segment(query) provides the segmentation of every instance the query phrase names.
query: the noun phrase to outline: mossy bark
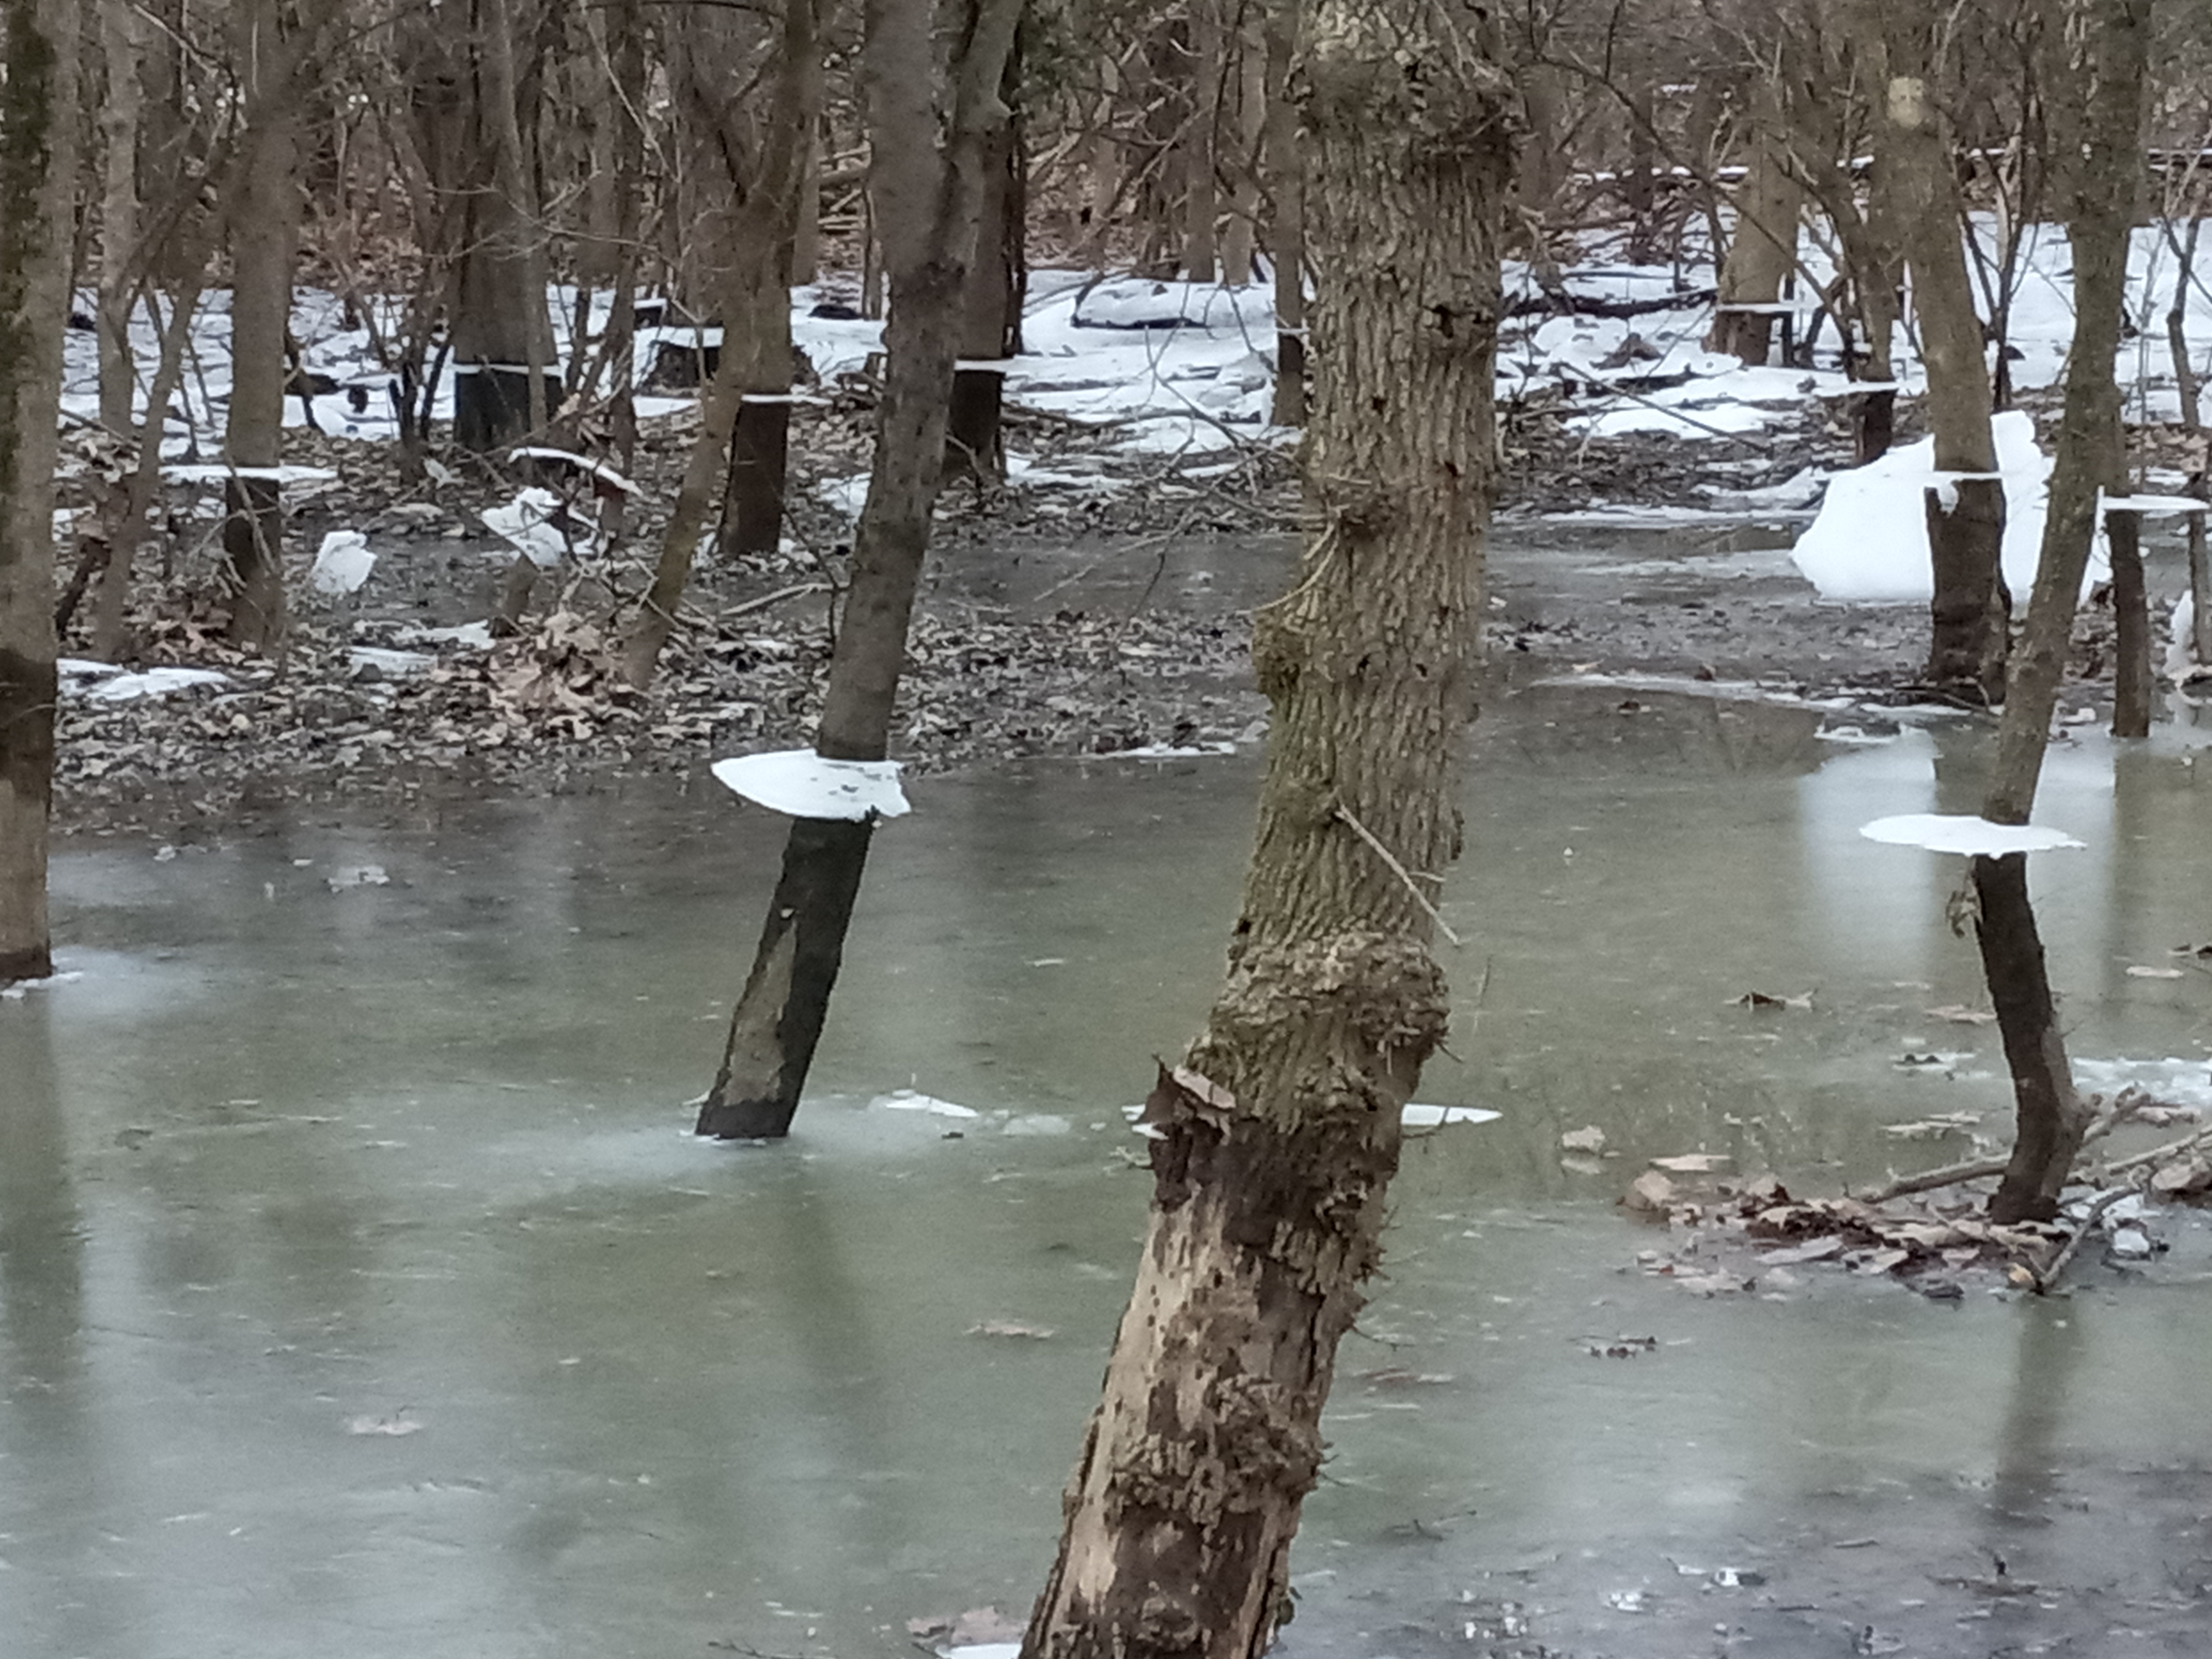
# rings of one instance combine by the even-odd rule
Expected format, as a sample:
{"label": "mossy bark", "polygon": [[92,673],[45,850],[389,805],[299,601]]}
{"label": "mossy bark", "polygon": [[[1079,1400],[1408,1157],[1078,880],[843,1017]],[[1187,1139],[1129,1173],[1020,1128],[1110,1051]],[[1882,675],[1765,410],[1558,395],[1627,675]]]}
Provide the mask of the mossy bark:
{"label": "mossy bark", "polygon": [[1255,665],[1274,711],[1257,835],[1222,993],[1182,1065],[1163,1070],[1148,1103],[1155,1187],[1146,1249],[1066,1501],[1063,1543],[1025,1636],[1025,1659],[1254,1659],[1267,1648],[1287,1604],[1289,1547],[1324,1455],[1320,1425],[1337,1349],[1379,1259],[1384,1194],[1400,1156],[1400,1112],[1447,1024],[1444,979],[1427,948],[1441,875],[1459,852],[1459,755],[1478,669],[1484,543],[1494,454],[1492,402],[1500,210],[1512,179],[1511,89],[1471,10],[1436,0],[1323,0],[1310,15],[1297,82],[1310,149],[1306,210],[1319,286],[1313,311],[1315,392],[1304,475],[1312,526],[1297,586],[1256,618]]}

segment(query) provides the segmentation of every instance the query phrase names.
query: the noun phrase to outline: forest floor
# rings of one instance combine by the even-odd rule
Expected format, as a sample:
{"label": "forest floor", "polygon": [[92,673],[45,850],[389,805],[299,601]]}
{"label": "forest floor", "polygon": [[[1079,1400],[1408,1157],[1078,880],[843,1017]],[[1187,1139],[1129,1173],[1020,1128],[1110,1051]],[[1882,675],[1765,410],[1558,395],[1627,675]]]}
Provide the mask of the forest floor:
{"label": "forest floor", "polygon": [[[542,578],[520,631],[496,640],[483,626],[515,556],[482,521],[514,488],[495,467],[448,452],[439,483],[405,482],[391,443],[295,431],[290,459],[336,475],[291,494],[292,627],[282,653],[263,657],[223,642],[211,486],[172,484],[158,580],[141,583],[121,663],[87,664],[82,622],[67,636],[56,818],[62,832],[187,826],[283,800],[408,795],[456,787],[531,793],[569,790],[738,753],[806,744],[828,669],[831,610],[846,578],[857,473],[867,462],[872,404],[848,383],[832,402],[794,415],[788,535],[776,555],[730,562],[702,556],[653,687],[634,692],[611,669],[621,618],[647,579],[696,416],[653,421],[641,438],[629,535],[613,551]],[[919,770],[962,768],[1023,757],[1128,754],[1252,744],[1265,720],[1246,662],[1252,611],[1282,591],[1295,559],[1298,515],[1292,452],[1255,440],[1188,455],[1130,453],[1110,430],[1014,406],[1006,426],[1014,482],[947,489],[913,638],[892,753]],[[1578,435],[1565,406],[1540,398],[1511,402],[1500,416],[1505,469],[1490,560],[1491,657],[1497,671],[1748,683],[1770,692],[1911,702],[1925,626],[1917,607],[1822,604],[1808,583],[1775,568],[1713,588],[1689,561],[1660,574],[1633,562],[1593,583],[1530,553],[1544,547],[1611,548],[1662,532],[1696,548],[1784,545],[1849,447],[1839,422],[1816,402],[1802,420],[1723,444],[1644,432]],[[306,574],[322,537],[348,527],[367,534],[379,568],[356,595],[317,598]],[[2110,615],[2086,614],[2078,668],[2099,668]]]}

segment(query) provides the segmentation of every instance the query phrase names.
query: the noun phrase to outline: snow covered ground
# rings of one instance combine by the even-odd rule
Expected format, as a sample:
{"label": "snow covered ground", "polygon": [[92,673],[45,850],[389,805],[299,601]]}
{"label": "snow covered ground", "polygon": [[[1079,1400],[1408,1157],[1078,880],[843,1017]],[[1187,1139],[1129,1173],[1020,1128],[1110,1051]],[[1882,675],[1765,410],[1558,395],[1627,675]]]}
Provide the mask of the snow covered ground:
{"label": "snow covered ground", "polygon": [[[1048,270],[1032,273],[1021,354],[1007,365],[1007,394],[1016,404],[1097,428],[1112,451],[1195,472],[1255,446],[1287,446],[1296,434],[1268,425],[1276,341],[1270,289],[1264,282],[1240,288]],[[1822,331],[1811,368],[1747,368],[1703,347],[1713,322],[1711,267],[1693,258],[1668,267],[1607,263],[1598,247],[1564,274],[1567,291],[1589,301],[1658,304],[1632,317],[1531,314],[1508,318],[1498,353],[1498,392],[1509,404],[1564,390],[1571,428],[1595,441],[1639,434],[1759,454],[1775,434],[1802,429],[1809,406],[1838,414],[1849,392],[1832,325]],[[1712,488],[1708,508],[1657,507],[1669,520],[1789,519],[1810,512],[1827,483],[1829,514],[1808,533],[1799,563],[1826,597],[1868,602],[1917,602],[1927,593],[1919,492],[1928,481],[1926,457],[1908,448],[1878,472],[1808,471],[1741,489]],[[295,320],[308,370],[330,376],[340,389],[314,400],[325,429],[366,440],[391,438],[395,428],[388,374],[377,365],[368,327],[346,328],[337,297],[310,289],[300,294]],[[2023,390],[2051,386],[2061,375],[2072,331],[2069,248],[2063,230],[2045,225],[2031,230],[2010,323],[2013,380]],[[2174,260],[2157,226],[2137,230],[2131,254],[2130,338],[2118,364],[2133,416],[2163,422],[2179,410],[2163,317],[2173,297]],[[166,455],[203,465],[216,456],[228,388],[229,296],[214,293],[193,323],[187,373],[164,439]],[[850,291],[831,283],[794,294],[793,337],[824,382],[860,369],[881,347],[881,325],[848,315]],[[2008,576],[2024,592],[2047,466],[2025,416],[2007,429],[2005,463],[2016,531],[2008,542]],[[1127,487],[1129,467],[1010,453],[1009,478],[1024,487],[1085,491]],[[94,338],[70,331],[64,405],[87,420],[97,411]],[[2188,338],[2203,369],[2212,368],[2212,286],[2200,282],[2186,294]],[[641,330],[641,370],[649,371],[660,343],[716,343],[718,331],[675,325]],[[575,349],[576,290],[559,286],[548,294],[560,356]],[[1910,395],[1925,384],[1909,325],[1898,344],[1897,383]],[[1508,311],[1540,292],[1527,266],[1510,262],[1504,274]],[[1600,521],[1652,517],[1652,504],[1605,501],[1584,511]],[[833,504],[855,513],[866,487],[863,473],[827,485]],[[138,319],[133,338],[149,378],[159,343],[151,319]],[[690,397],[643,395],[639,407],[646,417],[688,408]],[[1825,280],[1830,262],[1811,235],[1800,251],[1808,276]],[[605,326],[610,297],[598,294],[586,307],[590,333]],[[380,331],[398,331],[397,301],[378,301]],[[450,378],[438,391],[437,416],[450,416]],[[287,422],[305,422],[304,404],[287,399]],[[1992,225],[1976,226],[1985,250],[1995,243]]]}

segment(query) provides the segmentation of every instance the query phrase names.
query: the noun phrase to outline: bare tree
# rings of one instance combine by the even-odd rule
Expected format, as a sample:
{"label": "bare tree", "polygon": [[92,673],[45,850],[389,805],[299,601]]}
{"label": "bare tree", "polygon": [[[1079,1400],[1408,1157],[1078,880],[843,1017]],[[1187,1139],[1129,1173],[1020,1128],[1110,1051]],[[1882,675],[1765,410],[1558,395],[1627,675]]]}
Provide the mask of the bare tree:
{"label": "bare tree", "polygon": [[[910,618],[941,476],[966,268],[973,254],[985,191],[983,137],[1004,113],[998,92],[1024,0],[946,0],[941,48],[933,36],[933,0],[867,0],[863,69],[872,141],[871,192],[890,284],[886,369],[870,485],[854,537],[854,568],[839,625],[815,749],[826,758],[870,761],[885,758]],[[724,1058],[697,1121],[697,1133],[732,1139],[787,1133],[828,1008],[873,824],[801,819],[795,821],[750,973],[734,1012]]]}
{"label": "bare tree", "polygon": [[1257,836],[1222,992],[1182,1065],[1163,1070],[1147,1107],[1155,1185],[1145,1252],[1066,1502],[1066,1533],[1023,1645],[1025,1659],[1257,1659],[1285,1613],[1290,1544],[1323,1457],[1320,1424],[1336,1352],[1379,1258],[1385,1194],[1399,1158],[1401,1109],[1448,1021],[1443,976],[1429,951],[1437,886],[1460,848],[1459,754],[1479,663],[1483,543],[1495,459],[1492,408],[1501,210],[1512,179],[1511,91],[1483,11],[1445,0],[1321,0],[1310,15],[1297,76],[1308,143],[1307,220],[1316,270],[1313,407],[1304,474],[1312,525],[1297,586],[1255,619],[1255,666],[1275,709]]}
{"label": "bare tree", "polygon": [[[1997,823],[2027,823],[2033,807],[2094,532],[2100,486],[2110,482],[2121,404],[2113,368],[2124,309],[2127,252],[2142,179],[2141,127],[2151,0],[2041,0],[2045,42],[2055,60],[2045,76],[2074,261],[2075,323],[2038,574],[2027,622],[2012,658],[1994,768],[1984,793],[1983,816]],[[1978,941],[2014,1089],[2018,1126],[2010,1162],[1991,1204],[1992,1218],[2005,1222],[2052,1215],[2092,1114],[2074,1086],[2027,886],[2025,854],[1972,860]]]}

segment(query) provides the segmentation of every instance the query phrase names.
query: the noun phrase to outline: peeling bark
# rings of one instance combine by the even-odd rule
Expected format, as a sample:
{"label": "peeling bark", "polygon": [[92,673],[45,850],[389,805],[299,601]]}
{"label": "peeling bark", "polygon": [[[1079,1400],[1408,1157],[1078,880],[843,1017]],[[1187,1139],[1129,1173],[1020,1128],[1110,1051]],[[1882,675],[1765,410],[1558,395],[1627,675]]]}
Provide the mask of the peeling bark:
{"label": "peeling bark", "polygon": [[1297,77],[1309,149],[1308,222],[1320,283],[1314,309],[1316,394],[1304,473],[1313,526],[1297,587],[1255,618],[1255,665],[1274,712],[1257,836],[1222,992],[1182,1066],[1164,1070],[1148,1103],[1155,1187],[1146,1248],[1066,1502],[1066,1533],[1024,1639],[1024,1659],[1256,1659],[1286,1613],[1289,1546],[1323,1457],[1320,1421],[1337,1350],[1379,1257],[1384,1194],[1399,1158],[1399,1114],[1447,1022],[1443,977],[1429,954],[1430,896],[1458,850],[1457,758],[1478,671],[1483,545],[1492,470],[1492,380],[1498,309],[1498,217],[1512,178],[1511,91],[1478,15],[1443,0],[1323,0],[1310,13]]}

